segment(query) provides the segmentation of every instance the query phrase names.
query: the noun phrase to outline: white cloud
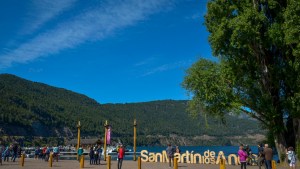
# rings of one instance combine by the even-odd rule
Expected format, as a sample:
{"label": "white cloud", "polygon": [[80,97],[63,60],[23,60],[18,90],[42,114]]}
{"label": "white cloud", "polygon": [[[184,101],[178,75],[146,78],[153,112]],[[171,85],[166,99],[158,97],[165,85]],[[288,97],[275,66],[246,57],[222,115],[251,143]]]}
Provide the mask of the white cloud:
{"label": "white cloud", "polygon": [[151,75],[153,74],[162,72],[175,69],[181,68],[183,69],[191,65],[192,63],[192,61],[190,60],[188,61],[180,61],[172,63],[166,64],[164,64],[160,66],[154,68],[143,74],[142,77]]}
{"label": "white cloud", "polygon": [[204,14],[202,17],[200,14],[200,13],[196,13],[190,16],[185,17],[186,19],[191,20],[201,20],[199,19],[203,18]]}
{"label": "white cloud", "polygon": [[153,57],[149,57],[151,58],[148,58],[135,64],[133,65],[137,67],[138,67],[146,65],[155,61],[155,58]]}
{"label": "white cloud", "polygon": [[10,52],[6,52],[0,53],[0,68],[10,67],[14,63],[25,63],[43,57],[58,53],[65,49],[72,48],[89,41],[101,40],[111,35],[115,31],[135,24],[142,20],[146,19],[148,16],[156,12],[160,12],[165,6],[170,4],[165,0],[153,0],[149,1],[139,0],[133,0],[125,1],[119,0],[121,1],[109,1],[98,6],[69,20],[62,23],[58,23],[56,28],[44,32],[20,45],[15,49],[10,50]]}
{"label": "white cloud", "polygon": [[32,0],[32,5],[29,11],[25,20],[24,33],[26,34],[30,34],[37,30],[49,21],[59,15],[73,6],[76,2],[76,0]]}

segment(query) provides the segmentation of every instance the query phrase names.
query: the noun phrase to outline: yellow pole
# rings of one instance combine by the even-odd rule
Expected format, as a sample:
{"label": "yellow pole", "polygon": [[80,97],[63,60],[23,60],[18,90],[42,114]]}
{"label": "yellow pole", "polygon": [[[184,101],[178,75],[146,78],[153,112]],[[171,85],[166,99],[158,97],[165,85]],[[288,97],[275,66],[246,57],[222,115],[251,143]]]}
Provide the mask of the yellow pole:
{"label": "yellow pole", "polygon": [[22,159],[22,168],[24,166],[25,160],[25,154],[23,154]]}
{"label": "yellow pole", "polygon": [[84,168],[84,155],[82,153],[80,161],[80,168]]}
{"label": "yellow pole", "polygon": [[83,167],[81,168],[84,168],[85,161],[85,157],[83,153],[82,158],[82,163]]}
{"label": "yellow pole", "polygon": [[[19,163],[21,167],[22,165],[22,160],[23,154],[21,154],[20,160]],[[2,160],[1,158],[0,160]]]}
{"label": "yellow pole", "polygon": [[111,156],[109,154],[107,157],[107,169],[111,169]]}
{"label": "yellow pole", "polygon": [[178,163],[177,158],[174,158],[174,169],[178,169]]}
{"label": "yellow pole", "polygon": [[134,153],[133,160],[136,161],[136,128],[137,124],[136,123],[136,119],[134,119],[134,148],[133,146],[134,150]]}
{"label": "yellow pole", "polygon": [[24,154],[21,155],[21,159],[20,163],[22,167],[24,166],[25,156]]}
{"label": "yellow pole", "polygon": [[138,157],[138,169],[141,169],[141,157]]}
{"label": "yellow pole", "polygon": [[272,169],[276,169],[276,164],[275,160],[272,160]]}
{"label": "yellow pole", "polygon": [[49,160],[49,167],[52,167],[53,158],[53,154],[51,152]]}
{"label": "yellow pole", "polygon": [[[78,125],[77,126],[78,130],[78,134],[77,147],[77,151],[78,151],[80,144],[80,130],[81,124],[80,126],[80,121],[78,121]],[[80,160],[78,159],[79,157],[77,152],[77,154],[77,160]]]}
{"label": "yellow pole", "polygon": [[224,159],[220,159],[220,169],[225,169],[225,160]]}
{"label": "yellow pole", "polygon": [[106,119],[105,124],[104,126],[105,128],[104,144],[104,161],[106,161],[106,157],[107,145],[107,131],[108,123]]}

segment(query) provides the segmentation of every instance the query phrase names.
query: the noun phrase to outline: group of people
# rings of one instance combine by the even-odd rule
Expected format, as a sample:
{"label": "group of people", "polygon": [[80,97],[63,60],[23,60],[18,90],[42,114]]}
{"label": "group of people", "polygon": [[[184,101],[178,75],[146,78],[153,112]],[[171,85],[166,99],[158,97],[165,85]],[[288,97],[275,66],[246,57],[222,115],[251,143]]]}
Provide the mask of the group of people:
{"label": "group of people", "polygon": [[[262,164],[265,163],[265,168],[268,169],[272,169],[272,165],[271,164],[273,157],[273,150],[270,148],[269,147],[267,143],[266,145],[265,143],[264,148],[262,144],[261,144],[258,149],[258,165],[259,169],[261,169]],[[242,146],[241,144],[238,151],[238,155],[240,160],[241,165],[241,169],[246,169],[247,163],[247,159],[249,159],[249,153],[247,153],[247,148],[244,148],[243,144]],[[249,152],[249,149],[248,150]]]}
{"label": "group of people", "polygon": [[[90,161],[90,165],[100,165],[101,159],[102,149],[100,145],[98,145],[94,147],[90,147],[89,153]],[[121,169],[122,167],[123,160],[125,156],[125,147],[121,144],[117,147],[118,159],[118,169]],[[84,151],[81,145],[80,144],[78,151],[77,149],[77,153],[79,157],[80,160],[82,155],[83,155]]]}
{"label": "group of people", "polygon": [[92,147],[91,145],[89,153],[90,161],[90,165],[98,165],[98,164],[100,165],[102,150],[99,144],[98,146]]}
{"label": "group of people", "polygon": [[50,147],[44,146],[46,147],[40,148],[41,147],[36,147],[35,152],[34,159],[41,159],[46,161],[50,161],[49,160],[50,155],[52,152],[53,158],[54,159],[58,162],[59,156],[58,158],[59,154],[59,150],[58,146]]}
{"label": "group of people", "polygon": [[0,163],[2,166],[2,158],[3,160],[3,161],[7,161],[7,162],[9,161],[9,157],[11,157],[11,161],[14,162],[15,162],[16,158],[21,156],[21,150],[20,146],[17,145],[19,144],[12,144],[9,146],[0,146]]}
{"label": "group of people", "polygon": [[[10,156],[11,158],[11,160],[9,161],[15,162],[16,158],[17,158],[21,157],[22,151],[21,147],[17,144],[12,144],[9,146],[0,146],[0,164],[2,164],[2,158],[4,162],[7,161],[8,163]],[[49,160],[50,153],[53,153],[53,159],[57,159],[55,160],[58,161],[59,148],[57,147],[47,147],[39,148],[41,147],[36,147],[34,150],[34,159],[41,159],[47,161]],[[27,150],[24,150],[24,152],[25,154]]]}
{"label": "group of people", "polygon": [[[260,144],[259,146],[258,144],[258,153],[257,164],[259,169],[261,169],[262,165],[265,164],[265,168],[268,169],[272,169],[273,150],[271,148],[270,149],[268,144],[262,145],[264,144]],[[242,145],[241,144],[238,151],[238,155],[240,160],[241,165],[241,169],[246,169],[247,164],[249,161],[248,162],[249,156],[250,153],[251,155],[251,148],[249,154],[249,147],[246,147],[246,148]],[[291,169],[295,169],[296,167],[296,155],[293,147],[289,147],[286,151],[287,156],[288,158],[288,162]]]}
{"label": "group of people", "polygon": [[168,158],[169,162],[169,166],[171,169],[172,165],[172,161],[173,163],[173,167],[174,165],[174,154],[177,153],[181,153],[181,151],[178,146],[174,147],[170,144],[169,143],[167,149],[166,147],[166,151]]}
{"label": "group of people", "polygon": [[[257,164],[259,169],[261,168],[264,163],[266,169],[272,169],[273,150],[269,146],[268,144],[258,144],[258,149]],[[2,166],[2,160],[8,162],[11,156],[11,161],[15,162],[16,158],[21,156],[21,148],[16,144],[12,144],[8,147],[0,146],[0,163]],[[59,147],[42,147],[44,148],[37,147],[35,150],[35,154],[34,158],[37,159],[41,158],[46,161],[48,161],[50,153],[53,152],[53,158],[58,161]],[[240,145],[238,152],[239,159],[241,164],[241,169],[246,169],[246,166],[252,163],[252,149],[248,146]],[[90,147],[89,155],[90,159],[90,165],[100,165],[102,150],[101,146],[99,145],[94,147]],[[297,157],[293,147],[287,147],[286,151],[288,162],[291,169],[295,169],[296,165]],[[175,147],[170,144],[168,144],[166,151],[169,161],[169,167],[172,168],[172,161],[174,167],[174,153],[180,153],[180,150],[178,146]],[[117,147],[118,159],[118,169],[121,169],[122,167],[123,160],[125,156],[125,147],[121,144]],[[79,157],[83,154],[83,150],[81,145],[77,152]]]}

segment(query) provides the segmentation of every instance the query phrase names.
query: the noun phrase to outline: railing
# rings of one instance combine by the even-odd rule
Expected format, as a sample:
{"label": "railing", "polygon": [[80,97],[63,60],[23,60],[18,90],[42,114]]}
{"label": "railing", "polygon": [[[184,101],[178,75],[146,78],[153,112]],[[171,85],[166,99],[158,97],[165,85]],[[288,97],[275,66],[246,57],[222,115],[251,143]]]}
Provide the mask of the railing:
{"label": "railing", "polygon": [[[76,160],[77,158],[77,152],[60,152],[59,155],[59,159],[62,160]],[[85,152],[82,154],[86,157],[84,158],[87,159],[89,158],[88,153],[89,152]]]}
{"label": "railing", "polygon": [[[64,160],[76,160],[77,158],[77,152],[60,152],[59,155],[59,159]],[[125,152],[125,160],[133,159],[134,153],[135,152]],[[117,152],[112,152],[107,154],[110,155],[112,159],[113,160],[117,160]],[[89,159],[89,154],[88,152],[84,152],[85,159]],[[137,157],[140,156],[140,152],[136,152],[136,155]],[[101,158],[103,158],[103,155],[101,155]]]}

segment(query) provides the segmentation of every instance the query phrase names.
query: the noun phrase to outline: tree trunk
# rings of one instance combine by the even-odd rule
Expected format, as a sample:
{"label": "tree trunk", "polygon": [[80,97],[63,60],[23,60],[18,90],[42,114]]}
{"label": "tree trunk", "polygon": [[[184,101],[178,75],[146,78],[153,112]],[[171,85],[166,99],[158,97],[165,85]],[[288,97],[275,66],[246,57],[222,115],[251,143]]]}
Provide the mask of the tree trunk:
{"label": "tree trunk", "polygon": [[285,126],[287,130],[285,137],[286,139],[286,143],[287,147],[285,148],[291,147],[289,146],[295,147],[295,133],[294,124],[295,124],[294,120],[290,117],[289,117],[286,122],[286,126]]}
{"label": "tree trunk", "polygon": [[299,145],[300,147],[300,119],[298,118],[294,118],[293,121],[294,134],[295,138],[295,146],[296,154],[298,155],[298,159],[299,159],[300,149]]}
{"label": "tree trunk", "polygon": [[294,118],[293,121],[294,134],[295,138],[295,143],[298,143],[300,140],[300,119],[298,118]]}
{"label": "tree trunk", "polygon": [[[281,156],[286,153],[286,148],[290,146],[294,147],[295,149],[296,150],[300,148],[300,147],[296,147],[296,145],[300,145],[300,119],[298,118],[288,119],[286,126],[288,130],[287,129],[287,133],[286,133],[283,131],[279,133],[274,133],[274,136],[275,144],[278,154],[279,159],[282,160],[282,158]],[[300,152],[296,152],[296,153],[300,153]]]}
{"label": "tree trunk", "polygon": [[283,131],[279,133],[274,133],[274,137],[276,149],[278,154],[279,159],[282,163],[282,160],[284,160],[283,156],[284,157],[285,157],[286,151],[286,143],[285,134]]}

